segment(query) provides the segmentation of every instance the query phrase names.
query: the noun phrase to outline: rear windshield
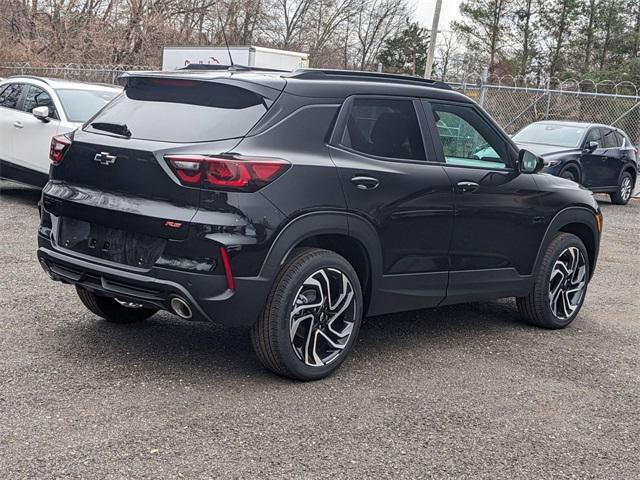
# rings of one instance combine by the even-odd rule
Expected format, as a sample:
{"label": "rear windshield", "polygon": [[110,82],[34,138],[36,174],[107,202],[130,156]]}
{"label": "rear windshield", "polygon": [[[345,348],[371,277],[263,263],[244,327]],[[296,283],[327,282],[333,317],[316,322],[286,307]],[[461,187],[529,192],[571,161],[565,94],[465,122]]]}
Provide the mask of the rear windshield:
{"label": "rear windshield", "polygon": [[[243,88],[220,83],[173,79],[147,78],[131,78],[128,83],[123,95],[117,98],[90,121],[128,126],[132,138],[183,143],[212,141],[240,137],[244,136],[266,112],[270,103],[268,99],[252,91]],[[107,133],[103,131],[89,127],[94,133]]]}

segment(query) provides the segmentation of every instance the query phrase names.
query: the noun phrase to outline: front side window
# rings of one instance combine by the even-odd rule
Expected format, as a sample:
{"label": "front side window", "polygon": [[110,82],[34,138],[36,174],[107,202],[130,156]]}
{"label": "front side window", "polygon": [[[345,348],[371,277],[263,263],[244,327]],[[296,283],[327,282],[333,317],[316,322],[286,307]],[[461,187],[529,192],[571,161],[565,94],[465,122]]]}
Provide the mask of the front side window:
{"label": "front side window", "polygon": [[435,119],[437,132],[441,143],[446,164],[456,166],[495,169],[506,169],[508,165],[508,151],[504,141],[472,107],[444,104],[432,104],[431,108]]}
{"label": "front side window", "polygon": [[425,154],[423,141],[413,101],[400,99],[357,98],[353,101],[348,117],[346,127],[341,140],[341,145],[361,153],[388,158],[414,160],[425,160]]}
{"label": "front side window", "polygon": [[23,88],[23,84],[14,83],[8,85],[5,89],[0,92],[0,107],[3,107],[12,109],[16,109]]}
{"label": "front side window", "polygon": [[58,118],[54,103],[50,96],[46,91],[39,87],[31,85],[29,86],[22,106],[22,110],[30,114],[35,108],[45,106],[49,108],[49,117],[54,118]]}
{"label": "front side window", "polygon": [[590,146],[588,145],[592,142],[596,142],[598,146],[597,148],[602,148],[602,137],[600,131],[600,129],[596,128],[592,128],[588,133],[586,138],[585,141],[585,146]]}

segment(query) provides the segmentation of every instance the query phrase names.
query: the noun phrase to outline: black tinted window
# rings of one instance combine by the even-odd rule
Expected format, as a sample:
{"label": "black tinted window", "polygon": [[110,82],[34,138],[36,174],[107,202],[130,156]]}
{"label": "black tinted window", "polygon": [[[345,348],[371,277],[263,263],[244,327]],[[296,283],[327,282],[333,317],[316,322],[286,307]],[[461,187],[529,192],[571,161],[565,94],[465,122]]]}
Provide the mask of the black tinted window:
{"label": "black tinted window", "polygon": [[[247,89],[218,83],[175,79],[165,79],[135,78],[130,80],[123,94],[110,102],[91,122],[126,124],[133,138],[174,142],[192,142],[211,141],[244,136],[267,110],[267,99]],[[105,132],[93,129],[98,133]]]}
{"label": "black tinted window", "polygon": [[341,143],[345,146],[363,153],[382,157],[417,160],[425,160],[424,147],[416,114],[412,101],[408,100],[373,99],[359,98],[354,101],[348,118],[346,128]]}
{"label": "black tinted window", "polygon": [[619,146],[615,130],[607,129],[601,129],[603,141],[603,148],[615,148]]}
{"label": "black tinted window", "polygon": [[3,107],[15,109],[17,106],[18,101],[22,92],[23,84],[13,83],[15,84],[9,84],[0,94],[0,106]]}
{"label": "black tinted window", "polygon": [[21,109],[26,112],[31,113],[34,108],[45,106],[49,108],[49,116],[52,118],[58,118],[55,106],[49,94],[41,88],[34,86],[29,86]]}

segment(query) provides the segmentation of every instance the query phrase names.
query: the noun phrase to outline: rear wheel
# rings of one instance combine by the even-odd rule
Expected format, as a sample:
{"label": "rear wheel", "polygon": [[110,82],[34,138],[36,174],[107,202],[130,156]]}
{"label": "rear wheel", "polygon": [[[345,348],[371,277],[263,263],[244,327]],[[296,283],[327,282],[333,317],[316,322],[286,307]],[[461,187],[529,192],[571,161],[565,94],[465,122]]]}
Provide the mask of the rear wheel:
{"label": "rear wheel", "polygon": [[628,172],[624,172],[620,180],[619,184],[618,189],[615,193],[611,193],[610,196],[612,203],[619,205],[624,205],[628,203],[630,199],[633,192],[634,187],[634,183],[632,175]]}
{"label": "rear wheel", "polygon": [[523,318],[530,323],[545,328],[555,329],[567,327],[576,317],[582,306],[586,293],[589,276],[588,255],[583,243],[576,235],[565,233],[559,233],[552,241],[548,247],[538,271],[535,276],[533,288],[528,295],[517,299],[518,310]]}
{"label": "rear wheel", "polygon": [[106,297],[97,295],[81,287],[76,287],[77,293],[80,299],[86,308],[96,315],[110,322],[117,323],[132,323],[142,321],[156,313],[158,309],[144,307],[138,304],[118,300],[114,298]]}
{"label": "rear wheel", "polygon": [[252,342],[255,352],[265,367],[277,374],[300,380],[315,380],[325,377],[337,369],[347,356],[357,336],[361,322],[363,301],[359,279],[350,263],[337,253],[323,249],[304,248],[295,250],[276,278],[264,310],[251,331]]}

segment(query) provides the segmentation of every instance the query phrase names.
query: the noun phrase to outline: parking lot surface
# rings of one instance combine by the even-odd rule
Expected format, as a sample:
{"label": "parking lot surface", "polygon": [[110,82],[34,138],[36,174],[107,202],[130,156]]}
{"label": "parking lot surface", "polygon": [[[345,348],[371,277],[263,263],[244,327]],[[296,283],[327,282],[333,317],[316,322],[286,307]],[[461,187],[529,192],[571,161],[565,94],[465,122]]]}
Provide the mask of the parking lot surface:
{"label": "parking lot surface", "polygon": [[82,307],[72,287],[49,281],[35,259],[38,191],[0,182],[0,478],[325,478],[639,478],[640,468],[640,199],[622,208],[601,197],[605,224],[599,264],[580,317],[563,331],[544,331],[520,322],[513,300],[471,304],[371,318],[363,327],[353,353],[336,375],[316,383],[296,383],[267,373],[254,357],[246,331],[221,329],[210,324],[184,322],[164,312],[139,325],[119,326],[100,321]]}

